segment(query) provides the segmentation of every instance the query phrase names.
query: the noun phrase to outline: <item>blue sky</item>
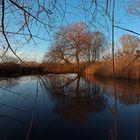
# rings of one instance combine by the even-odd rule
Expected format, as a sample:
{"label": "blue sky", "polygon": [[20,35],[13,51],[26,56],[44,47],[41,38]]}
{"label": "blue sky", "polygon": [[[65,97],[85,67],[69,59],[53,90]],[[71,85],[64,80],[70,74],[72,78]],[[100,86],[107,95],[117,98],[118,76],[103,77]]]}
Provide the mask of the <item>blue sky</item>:
{"label": "blue sky", "polygon": [[[136,32],[140,33],[140,27],[139,29],[140,22],[140,18],[139,18],[135,16],[133,16],[129,14],[128,13],[125,8],[126,8],[127,3],[122,2],[122,0],[117,0],[115,10],[115,15],[116,25],[118,24],[120,26],[125,28],[130,29]],[[130,33],[119,29],[115,29],[115,31],[116,35],[115,33],[116,41],[117,41],[121,35],[125,33]]]}
{"label": "blue sky", "polygon": [[[93,31],[97,31],[98,30],[105,33],[108,39],[111,40],[111,30],[109,30],[109,33],[104,30],[104,28],[98,24],[96,23],[97,21],[98,22],[103,25],[105,25],[104,16],[100,14],[97,15],[97,20],[95,21],[90,19],[92,19],[90,12],[91,12],[90,10],[86,12],[84,12],[83,8],[87,8],[87,9],[91,6],[88,2],[82,5],[78,0],[71,0],[69,4],[66,8],[67,13],[65,15],[63,22],[62,21],[60,25],[60,22],[56,23],[57,28],[55,28],[55,32],[56,31],[58,30],[60,26],[64,26],[66,25],[75,23],[81,21],[86,23],[91,26],[91,28]],[[140,22],[140,18],[137,18],[133,16],[130,16],[126,11],[125,7],[126,3],[123,3],[122,0],[116,0],[115,15],[115,24],[120,26],[126,28],[133,30],[140,33],[140,27],[139,29]],[[21,49],[21,52],[24,52],[27,57],[28,55],[28,59],[33,59],[39,61],[43,59],[44,54],[48,49],[51,42],[52,44],[52,41],[46,41],[38,40],[37,38],[36,43],[37,41],[37,46],[33,43],[29,44],[32,46],[28,47],[23,47],[23,49]],[[115,29],[115,42],[119,44],[118,42],[121,35],[127,33],[129,32],[127,32],[119,29]],[[61,15],[56,13],[56,19],[58,19],[62,18]],[[111,24],[109,20],[106,20],[110,28],[111,26]],[[43,30],[42,29],[40,36],[44,36],[43,35],[45,31]],[[63,8],[64,8],[64,4],[63,1],[59,3],[61,3]],[[53,35],[51,33],[50,35],[50,40]],[[97,28],[93,28],[95,24]],[[103,6],[105,6],[104,2],[103,4],[102,2]],[[36,30],[36,27],[34,27],[34,30]],[[49,36],[48,34],[48,38],[49,40]],[[93,25],[93,26],[90,25],[94,24]]]}

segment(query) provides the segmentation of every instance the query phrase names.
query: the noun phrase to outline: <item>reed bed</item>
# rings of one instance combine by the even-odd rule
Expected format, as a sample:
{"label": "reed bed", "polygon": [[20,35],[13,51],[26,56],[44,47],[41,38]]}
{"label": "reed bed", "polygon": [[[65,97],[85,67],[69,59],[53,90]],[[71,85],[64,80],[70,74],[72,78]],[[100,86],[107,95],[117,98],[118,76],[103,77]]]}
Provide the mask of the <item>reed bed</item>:
{"label": "reed bed", "polygon": [[[132,79],[136,79],[140,80],[140,58],[136,59],[133,63],[130,64],[130,62],[132,62],[135,58],[134,56],[130,56],[126,58],[126,57],[115,58],[115,77],[118,78]],[[90,65],[84,70],[84,74],[92,74],[100,76],[110,77],[114,77],[113,76],[112,61],[110,60],[105,60],[107,61],[99,62],[100,63],[96,62],[94,65],[94,63]]]}
{"label": "reed bed", "polygon": [[[112,67],[112,63],[111,59],[109,59],[107,60],[89,63],[88,62],[78,63],[80,64],[74,63],[70,64],[52,63],[45,63],[39,64],[33,63],[29,64],[23,63],[24,64],[12,63],[13,62],[7,63],[0,63],[0,76],[7,76],[22,75],[41,74],[54,74],[71,73],[88,74],[95,75],[103,77],[113,77]],[[132,56],[128,56],[130,57],[116,57],[115,60],[115,76],[116,78],[129,79],[136,79],[140,80],[140,58],[137,58],[134,62],[129,65],[129,63],[136,57]]]}
{"label": "reed bed", "polygon": [[88,68],[89,63],[84,62],[82,63],[78,63],[80,64],[74,63],[68,64],[54,63],[44,63],[40,65],[44,73],[52,73],[56,74],[67,73],[81,73],[87,66]]}

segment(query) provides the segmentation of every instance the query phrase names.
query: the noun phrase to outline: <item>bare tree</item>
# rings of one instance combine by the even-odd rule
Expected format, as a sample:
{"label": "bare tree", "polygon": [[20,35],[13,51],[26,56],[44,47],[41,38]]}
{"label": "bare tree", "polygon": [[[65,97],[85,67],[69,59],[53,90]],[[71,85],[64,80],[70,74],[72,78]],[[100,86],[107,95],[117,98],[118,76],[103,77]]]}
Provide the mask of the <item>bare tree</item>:
{"label": "bare tree", "polygon": [[[57,45],[56,47],[51,47],[49,52],[45,54],[45,59],[48,58],[48,62],[57,62],[62,63],[60,62],[65,63],[69,64],[70,62],[68,58],[69,58],[69,53],[67,51],[66,49],[68,49],[64,46]],[[67,56],[67,52],[68,54]]]}
{"label": "bare tree", "polygon": [[[30,1],[22,0],[19,1],[15,0],[1,0],[0,7],[0,16],[1,20],[0,24],[1,28],[0,30],[1,34],[1,39],[3,40],[3,44],[7,44],[3,48],[3,52],[0,56],[1,59],[9,50],[18,58],[18,59],[22,61],[22,58],[16,53],[14,48],[15,46],[19,48],[22,46],[30,44],[33,46],[36,45],[39,40],[48,40],[49,38],[49,34],[56,28],[56,24],[57,26],[62,25],[64,20],[67,22],[66,18],[65,18],[66,14],[72,14],[76,15],[77,14],[72,11],[67,11],[67,6],[72,9],[74,9],[81,13],[81,11],[84,12],[85,18],[86,23],[87,23],[95,27],[95,22],[100,26],[105,29],[109,30],[107,23],[106,18],[105,21],[101,23],[98,19],[102,17],[104,18],[109,17],[109,11],[111,0],[106,0],[106,3],[102,2],[98,2],[97,0],[81,0],[77,6],[81,4],[80,8],[75,7],[75,5],[71,5],[71,2],[64,0],[61,1],[57,0],[47,0],[49,1],[43,0]],[[78,63],[79,59],[79,55],[81,51],[78,46],[80,45],[75,45],[76,60]],[[75,27],[69,27],[69,29],[76,30],[74,31],[78,33],[75,28],[80,29],[77,24]],[[73,40],[73,36],[69,34],[71,37]]]}
{"label": "bare tree", "polygon": [[125,34],[121,36],[120,41],[122,46],[123,52],[125,55],[133,55],[137,52],[135,51],[138,50],[140,46],[140,39],[136,36],[131,35],[127,34]]}
{"label": "bare tree", "polygon": [[95,61],[95,60],[100,58],[100,54],[104,51],[107,44],[107,41],[104,34],[101,32],[88,32],[87,35],[87,40],[86,42],[87,46],[88,47],[83,50],[83,54],[82,54],[86,61],[91,62]]}
{"label": "bare tree", "polygon": [[51,61],[62,62],[68,63],[77,61],[75,62],[78,64],[82,61],[88,61],[90,62],[98,58],[99,58],[99,54],[101,50],[103,50],[104,47],[106,43],[106,41],[103,33],[99,32],[92,32],[88,30],[88,26],[86,24],[82,23],[75,23],[77,24],[72,24],[72,25],[61,28],[56,34],[54,38],[53,48],[52,46],[48,54],[46,54],[46,57],[49,57]]}
{"label": "bare tree", "polygon": [[79,63],[80,61],[80,55],[83,50],[87,47],[86,45],[86,41],[84,40],[87,40],[86,31],[87,33],[86,29],[87,31],[87,26],[83,23],[78,23],[71,25],[65,28],[66,35],[65,36],[66,39],[69,43],[70,41],[70,46],[69,46],[73,52],[75,57],[76,62]]}
{"label": "bare tree", "polygon": [[[60,2],[57,0],[47,0],[49,1],[44,0],[40,1],[40,0],[33,1],[19,0],[21,1],[13,0],[1,0],[0,7],[0,16],[1,20],[0,24],[1,40],[3,40],[3,44],[7,44],[3,48],[3,52],[0,56],[0,58],[3,58],[6,53],[10,50],[18,59],[22,61],[22,59],[15,51],[14,47],[16,46],[21,47],[29,44],[36,45],[38,40],[47,40],[51,30],[53,29],[58,16],[59,16],[60,20],[61,20],[65,13],[63,8],[61,6]],[[64,6],[65,4],[65,0],[63,0]]]}

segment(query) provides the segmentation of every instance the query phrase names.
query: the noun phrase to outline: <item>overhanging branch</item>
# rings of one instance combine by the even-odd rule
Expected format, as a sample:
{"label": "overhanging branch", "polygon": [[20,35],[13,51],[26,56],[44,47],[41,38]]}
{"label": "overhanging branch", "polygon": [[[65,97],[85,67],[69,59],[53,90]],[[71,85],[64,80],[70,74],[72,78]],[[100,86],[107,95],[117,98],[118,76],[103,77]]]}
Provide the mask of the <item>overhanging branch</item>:
{"label": "overhanging branch", "polygon": [[140,33],[138,33],[132,30],[118,26],[115,25],[114,27],[116,27],[116,28],[124,30],[132,33],[138,35],[140,35]]}

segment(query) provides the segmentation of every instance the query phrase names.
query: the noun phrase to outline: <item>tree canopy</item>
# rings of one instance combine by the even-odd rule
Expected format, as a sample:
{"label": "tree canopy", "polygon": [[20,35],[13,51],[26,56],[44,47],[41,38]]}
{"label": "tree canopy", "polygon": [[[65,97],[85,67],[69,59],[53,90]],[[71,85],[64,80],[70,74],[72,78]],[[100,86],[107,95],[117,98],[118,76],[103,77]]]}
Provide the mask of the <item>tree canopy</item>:
{"label": "tree canopy", "polygon": [[134,36],[129,34],[125,34],[121,36],[120,39],[121,44],[122,48],[124,54],[131,55],[133,55],[135,52],[136,54],[136,52],[140,47],[140,39],[136,36]]}
{"label": "tree canopy", "polygon": [[50,48],[48,55],[46,53],[46,57],[49,57],[49,60],[53,62],[59,62],[70,63],[74,62],[79,63],[82,61],[88,61],[90,62],[95,60],[99,58],[100,52],[103,51],[107,41],[106,40],[104,34],[100,32],[93,32],[89,30],[87,25],[83,23],[79,22],[65,27],[63,27],[55,34],[54,38],[54,42],[52,46]]}

